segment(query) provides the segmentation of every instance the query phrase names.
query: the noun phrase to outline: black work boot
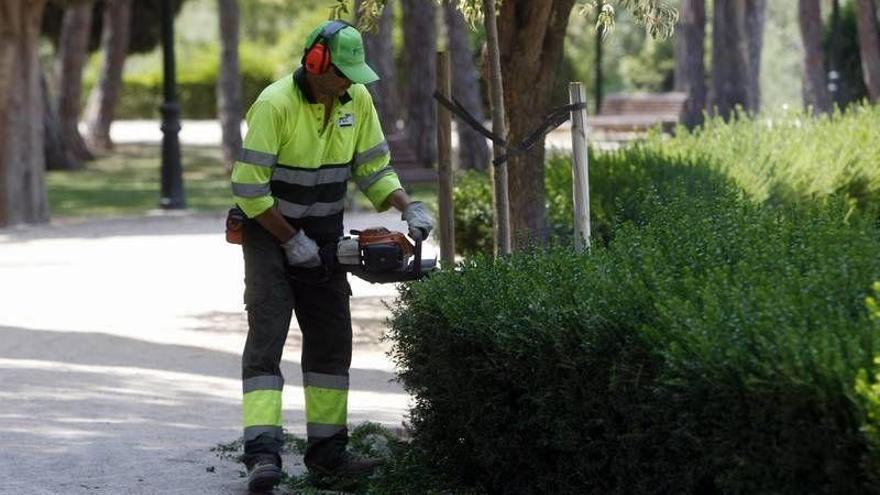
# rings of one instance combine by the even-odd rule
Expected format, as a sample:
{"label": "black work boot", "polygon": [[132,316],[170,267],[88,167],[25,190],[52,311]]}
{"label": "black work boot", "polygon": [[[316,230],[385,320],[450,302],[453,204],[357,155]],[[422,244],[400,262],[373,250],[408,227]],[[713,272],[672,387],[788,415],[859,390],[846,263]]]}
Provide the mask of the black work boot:
{"label": "black work boot", "polygon": [[249,462],[247,466],[248,477],[248,487],[251,492],[259,493],[271,491],[275,485],[279,483],[282,473],[275,456],[268,454],[260,454],[255,456]]}
{"label": "black work boot", "polygon": [[362,457],[355,455],[348,451],[343,451],[332,465],[326,465],[313,462],[306,463],[306,466],[312,473],[324,476],[345,477],[365,477],[371,475],[382,463],[382,459]]}

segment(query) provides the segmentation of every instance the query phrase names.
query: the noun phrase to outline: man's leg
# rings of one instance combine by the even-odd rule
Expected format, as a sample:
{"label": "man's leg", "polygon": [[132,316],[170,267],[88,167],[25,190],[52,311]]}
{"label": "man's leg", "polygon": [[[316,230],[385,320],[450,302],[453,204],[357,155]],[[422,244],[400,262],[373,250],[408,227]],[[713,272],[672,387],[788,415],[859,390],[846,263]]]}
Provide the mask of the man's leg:
{"label": "man's leg", "polygon": [[349,302],[350,288],[344,274],[336,274],[328,282],[320,284],[294,283],[295,295],[295,311],[303,336],[302,365],[308,441],[304,460],[307,466],[332,470],[341,462],[348,442],[347,421],[347,405],[352,347],[352,332]]}
{"label": "man's leg", "polygon": [[274,238],[254,221],[246,221],[245,226],[243,248],[245,264],[245,302],[247,307],[249,330],[242,358],[244,445],[244,462],[250,468],[256,461],[264,461],[268,456],[274,459],[277,466],[281,466],[280,450],[283,442],[282,429],[282,389],[284,381],[280,369],[280,362],[290,323],[293,304],[293,293],[287,274],[287,265],[282,251]]}

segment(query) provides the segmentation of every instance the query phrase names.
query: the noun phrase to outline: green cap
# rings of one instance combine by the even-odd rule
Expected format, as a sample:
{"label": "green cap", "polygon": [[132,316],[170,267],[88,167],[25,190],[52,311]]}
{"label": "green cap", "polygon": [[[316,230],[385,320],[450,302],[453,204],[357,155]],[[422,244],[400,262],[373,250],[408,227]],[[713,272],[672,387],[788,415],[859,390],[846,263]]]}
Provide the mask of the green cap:
{"label": "green cap", "polygon": [[[365,63],[365,54],[361,34],[356,28],[349,26],[338,31],[328,42],[331,58],[331,63],[335,66],[350,80],[355,83],[365,84],[379,80],[379,76]],[[308,51],[321,32],[334,21],[325,21],[314,29],[307,37],[304,51]]]}

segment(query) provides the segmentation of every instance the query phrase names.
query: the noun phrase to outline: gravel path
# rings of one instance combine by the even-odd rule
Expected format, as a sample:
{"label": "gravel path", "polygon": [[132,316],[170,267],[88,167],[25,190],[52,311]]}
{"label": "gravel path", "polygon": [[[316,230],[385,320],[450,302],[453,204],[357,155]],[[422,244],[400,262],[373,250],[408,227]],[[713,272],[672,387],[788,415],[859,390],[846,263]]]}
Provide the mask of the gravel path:
{"label": "gravel path", "polygon": [[[219,458],[210,448],[235,440],[240,435],[240,353],[247,329],[241,300],[243,272],[240,250],[222,240],[223,219],[213,215],[160,215],[103,221],[55,223],[51,225],[0,230],[0,429],[3,433],[3,447],[0,451],[0,494],[246,494],[238,464]],[[410,400],[394,380],[393,368],[378,340],[389,312],[382,301],[393,302],[396,289],[352,279],[355,344],[350,402],[350,422],[371,420],[391,426],[400,426]],[[304,435],[298,330],[292,327],[282,368],[288,384],[284,393],[286,427],[295,434]],[[404,226],[394,214],[361,215],[350,215],[348,229],[380,224],[400,231]],[[296,457],[285,462],[294,472],[303,469]]]}

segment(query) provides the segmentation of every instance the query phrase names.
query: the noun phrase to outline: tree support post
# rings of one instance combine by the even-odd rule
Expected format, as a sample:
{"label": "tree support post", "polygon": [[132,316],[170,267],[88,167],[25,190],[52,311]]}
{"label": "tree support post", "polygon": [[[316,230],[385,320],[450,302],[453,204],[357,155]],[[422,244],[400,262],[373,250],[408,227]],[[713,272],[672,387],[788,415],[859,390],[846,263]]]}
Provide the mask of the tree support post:
{"label": "tree support post", "polygon": [[[502,139],[507,140],[505,116],[504,98],[497,24],[495,4],[495,0],[483,0],[484,24],[486,33],[489,62],[490,82],[489,86],[491,99],[492,113],[493,133]],[[508,186],[508,173],[506,161],[491,168],[494,186],[494,191],[495,255],[505,255],[511,253],[510,212]],[[493,159],[501,156],[504,152],[504,148],[496,142],[493,146]]]}
{"label": "tree support post", "polygon": [[[455,262],[453,184],[451,131],[451,111],[438,104],[437,115],[438,182],[439,190],[439,197],[440,249],[441,264],[444,268],[454,266]],[[437,54],[437,88],[444,97],[451,100],[451,67],[449,51],[444,51]]]}
{"label": "tree support post", "polygon": [[161,181],[161,189],[160,208],[165,209],[184,209],[186,206],[183,188],[182,171],[178,133],[181,129],[180,120],[180,108],[176,95],[176,85],[174,43],[174,17],[172,5],[173,0],[162,0],[162,30],[163,52],[164,102],[160,108],[162,119],[161,129],[163,133],[162,148]]}
{"label": "tree support post", "polygon": [[[578,252],[582,252],[590,247],[591,240],[589,194],[587,129],[586,122],[586,108],[571,111],[572,146],[573,154],[572,166],[573,182],[573,209],[574,215],[575,247]],[[577,104],[586,102],[585,90],[581,82],[570,82],[570,104]]]}

